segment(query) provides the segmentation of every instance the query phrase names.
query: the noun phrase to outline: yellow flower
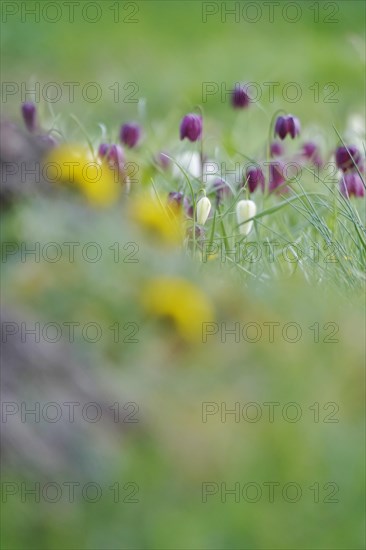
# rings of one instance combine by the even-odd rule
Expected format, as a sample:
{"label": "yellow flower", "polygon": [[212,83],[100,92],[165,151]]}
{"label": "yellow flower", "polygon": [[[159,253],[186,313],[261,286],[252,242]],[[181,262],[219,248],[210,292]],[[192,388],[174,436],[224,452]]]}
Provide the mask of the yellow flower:
{"label": "yellow flower", "polygon": [[132,218],[144,229],[148,232],[150,236],[156,237],[160,240],[173,245],[182,242],[184,235],[181,212],[176,209],[167,208],[145,193],[144,195],[137,196],[132,200],[130,212]]}
{"label": "yellow flower", "polygon": [[52,182],[58,182],[74,186],[80,190],[88,199],[91,203],[102,206],[110,204],[117,200],[120,192],[120,185],[115,173],[106,163],[94,158],[89,150],[81,146],[61,145],[50,152],[44,160],[43,168],[43,172],[48,180]]}
{"label": "yellow flower", "polygon": [[212,305],[206,296],[202,293],[200,289],[185,279],[172,277],[160,277],[149,282],[143,291],[142,296],[142,301],[144,306],[149,313],[161,318],[166,318],[172,321],[176,329],[182,338],[188,342],[197,342],[202,341],[202,335],[203,323],[214,321],[214,311]]}

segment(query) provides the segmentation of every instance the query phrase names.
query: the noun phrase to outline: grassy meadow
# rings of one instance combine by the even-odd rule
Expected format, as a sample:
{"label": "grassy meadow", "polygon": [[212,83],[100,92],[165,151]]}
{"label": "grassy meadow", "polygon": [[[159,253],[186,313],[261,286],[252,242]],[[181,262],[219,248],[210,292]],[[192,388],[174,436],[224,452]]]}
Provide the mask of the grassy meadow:
{"label": "grassy meadow", "polygon": [[[365,198],[339,192],[342,173],[334,158],[337,148],[355,146],[361,157],[346,173],[364,183],[365,143],[365,4],[356,0],[328,2],[213,2],[156,0],[83,2],[71,9],[68,2],[3,2],[1,47],[2,295],[2,478],[1,547],[5,550],[102,550],[361,549],[365,547]],[[277,116],[289,114],[301,122],[300,134],[280,140],[273,135]],[[249,83],[258,97],[243,109],[232,108],[231,93],[235,83]],[[189,112],[202,117],[203,129],[199,139],[180,139],[180,122]],[[276,160],[289,168],[285,179],[270,193],[273,141],[284,147]],[[132,147],[120,141],[120,125],[133,121],[141,128],[139,143]],[[262,167],[265,185],[250,192],[246,168],[254,163]],[[36,106],[37,128],[26,130],[20,105],[31,101]],[[239,201],[254,201],[256,211],[239,220]],[[321,162],[305,156],[302,147],[315,142]],[[121,160],[111,156],[111,145],[120,144]],[[203,197],[211,204],[206,217],[201,209]],[[169,203],[170,193],[181,195]]]}

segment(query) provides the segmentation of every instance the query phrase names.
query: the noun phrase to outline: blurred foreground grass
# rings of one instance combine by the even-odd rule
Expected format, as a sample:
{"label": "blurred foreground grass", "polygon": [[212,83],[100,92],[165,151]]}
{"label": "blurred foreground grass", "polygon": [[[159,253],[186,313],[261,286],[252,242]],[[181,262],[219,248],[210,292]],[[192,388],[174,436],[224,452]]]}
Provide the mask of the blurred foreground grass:
{"label": "blurred foreground grass", "polygon": [[[13,223],[21,242],[98,242],[104,257],[96,263],[88,263],[77,254],[75,262],[21,262],[19,254],[10,257],[4,266],[4,286],[7,290],[6,303],[33,327],[33,322],[79,322],[81,326],[96,320],[104,333],[97,343],[87,343],[77,328],[74,343],[63,341],[65,357],[71,352],[91,373],[98,373],[110,388],[110,403],[137,402],[139,423],[117,425],[124,435],[121,443],[106,444],[101,458],[93,448],[83,457],[84,440],[68,443],[80,458],[52,472],[5,468],[2,481],[23,481],[31,488],[34,482],[58,482],[63,489],[61,501],[51,504],[43,498],[36,504],[30,494],[22,504],[21,493],[8,497],[3,510],[3,548],[218,548],[363,548],[364,421],[363,360],[364,310],[361,290],[346,296],[324,283],[318,288],[310,286],[299,272],[260,285],[249,277],[244,285],[238,274],[219,262],[197,263],[180,252],[159,247],[124,219],[118,206],[106,218],[78,203],[38,199],[20,207],[3,221],[7,225]],[[225,328],[201,343],[185,345],[168,326],[146,316],[139,297],[151,277],[166,275],[190,279],[215,305],[216,321]],[[258,498],[254,487],[236,503],[232,494],[222,503],[220,491],[201,502],[204,482],[233,487],[235,483],[260,485],[262,493]],[[68,502],[64,481],[99,484],[103,493],[97,503],[86,502],[75,489],[75,503]],[[111,247],[117,241],[138,243],[137,263],[115,262]],[[138,325],[137,343],[114,343],[114,332],[108,328],[118,322],[121,327],[128,321]],[[301,486],[302,495],[297,502],[289,502],[281,495],[284,484],[292,482]],[[42,377],[30,394],[42,403],[54,400]],[[296,343],[289,343],[283,329],[287,323],[297,323],[302,334]],[[245,414],[221,416],[222,406],[232,411],[238,403]],[[279,483],[273,503],[269,502],[267,482]],[[204,403],[217,404],[218,409],[203,421]],[[100,424],[91,425],[91,440],[99,441]],[[240,338],[224,332],[240,322]],[[276,402],[273,422],[269,421],[267,402]],[[272,344],[266,324],[277,323]],[[60,392],[56,402],[68,401],[68,394]],[[319,502],[315,502],[314,483],[319,483]],[[110,487],[120,484],[119,502],[114,502],[116,489]],[[297,339],[292,327],[288,333],[288,339]],[[314,323],[319,323],[319,339],[315,334]],[[263,334],[257,341],[255,325]],[[139,502],[127,502],[130,494]],[[113,420],[104,429],[114,429]],[[23,394],[31,398],[26,386]],[[67,451],[61,445],[60,456]]]}

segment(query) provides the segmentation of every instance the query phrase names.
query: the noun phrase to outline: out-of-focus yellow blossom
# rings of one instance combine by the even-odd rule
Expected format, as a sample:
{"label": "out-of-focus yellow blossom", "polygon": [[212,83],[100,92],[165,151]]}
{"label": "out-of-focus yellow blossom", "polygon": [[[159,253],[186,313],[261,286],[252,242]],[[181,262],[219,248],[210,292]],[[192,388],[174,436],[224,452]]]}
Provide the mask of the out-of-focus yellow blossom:
{"label": "out-of-focus yellow blossom", "polygon": [[174,245],[182,242],[184,237],[183,219],[181,210],[174,208],[164,206],[147,194],[143,194],[133,198],[130,207],[130,215],[150,236],[155,237],[168,244]]}
{"label": "out-of-focus yellow blossom", "polygon": [[61,145],[50,152],[44,160],[43,167],[43,172],[46,178],[52,182],[61,183],[76,187],[84,194],[91,203],[102,206],[109,205],[117,200],[120,192],[120,186],[117,175],[108,165],[106,162],[94,158],[88,149],[77,145]]}
{"label": "out-of-focus yellow blossom", "polygon": [[162,277],[151,280],[143,290],[142,295],[142,301],[144,306],[149,313],[160,318],[171,320],[179,334],[186,342],[197,342],[202,341],[202,335],[203,323],[213,322],[215,317],[214,309],[211,303],[202,291],[193,284],[185,279],[172,277]]}

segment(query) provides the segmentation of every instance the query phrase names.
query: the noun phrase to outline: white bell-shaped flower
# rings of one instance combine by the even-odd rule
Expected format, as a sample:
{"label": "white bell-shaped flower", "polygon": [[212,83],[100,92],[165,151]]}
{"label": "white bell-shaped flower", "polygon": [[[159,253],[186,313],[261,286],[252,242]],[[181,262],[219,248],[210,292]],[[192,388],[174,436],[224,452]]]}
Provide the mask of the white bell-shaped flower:
{"label": "white bell-shaped flower", "polygon": [[236,206],[236,211],[237,221],[239,225],[239,230],[241,234],[247,236],[251,230],[253,225],[253,221],[248,221],[247,223],[243,223],[256,215],[257,208],[255,203],[251,200],[240,200]]}
{"label": "white bell-shaped flower", "polygon": [[210,200],[206,197],[203,197],[197,202],[196,207],[196,215],[197,223],[203,226],[206,222],[211,210],[211,204]]}

